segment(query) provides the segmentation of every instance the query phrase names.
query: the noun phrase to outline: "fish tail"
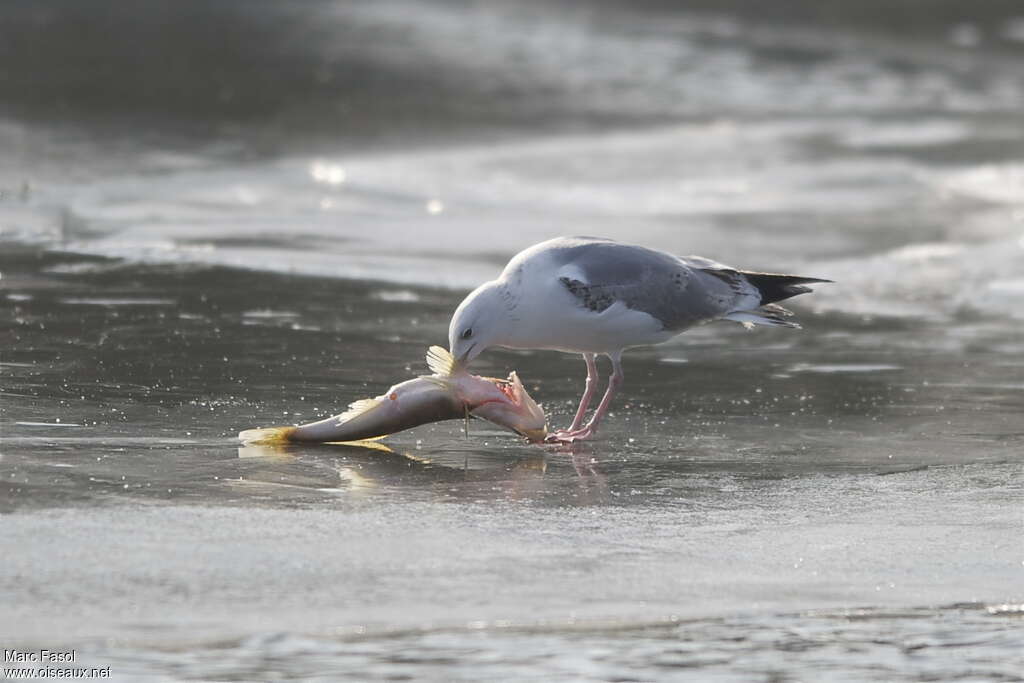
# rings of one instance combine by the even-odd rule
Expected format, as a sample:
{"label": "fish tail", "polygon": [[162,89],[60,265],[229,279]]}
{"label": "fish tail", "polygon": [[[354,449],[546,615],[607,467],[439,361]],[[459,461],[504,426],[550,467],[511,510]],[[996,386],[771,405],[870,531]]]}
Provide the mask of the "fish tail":
{"label": "fish tail", "polygon": [[293,426],[280,427],[258,428],[241,431],[238,435],[239,440],[245,444],[258,445],[266,445],[286,443],[292,440],[291,437],[297,428]]}

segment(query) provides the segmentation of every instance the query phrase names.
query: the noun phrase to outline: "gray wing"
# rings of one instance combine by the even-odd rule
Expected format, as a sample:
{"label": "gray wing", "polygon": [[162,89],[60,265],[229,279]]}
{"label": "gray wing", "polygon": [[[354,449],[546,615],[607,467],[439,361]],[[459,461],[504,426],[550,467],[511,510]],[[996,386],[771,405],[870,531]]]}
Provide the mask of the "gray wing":
{"label": "gray wing", "polygon": [[720,318],[734,311],[758,307],[761,298],[755,289],[734,269],[701,258],[683,259],[661,251],[594,238],[566,238],[553,244],[550,256],[558,267],[560,281],[582,306],[599,313],[619,301],[629,308],[647,313],[661,322],[665,330],[678,330]]}

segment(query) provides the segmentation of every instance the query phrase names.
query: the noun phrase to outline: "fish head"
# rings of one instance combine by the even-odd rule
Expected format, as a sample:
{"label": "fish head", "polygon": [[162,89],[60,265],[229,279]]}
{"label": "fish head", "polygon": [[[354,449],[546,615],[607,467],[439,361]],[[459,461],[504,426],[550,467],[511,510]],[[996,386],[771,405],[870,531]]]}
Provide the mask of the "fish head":
{"label": "fish head", "polygon": [[547,425],[545,413],[529,394],[514,371],[505,380],[485,378],[498,389],[493,398],[470,409],[471,414],[516,432],[532,442],[542,441],[547,436]]}
{"label": "fish head", "polygon": [[542,409],[531,397],[514,371],[505,379],[488,378],[470,374],[464,363],[447,350],[433,345],[427,353],[427,363],[433,375],[422,378],[439,386],[471,414],[516,432],[531,441],[542,441],[547,433],[546,416]]}

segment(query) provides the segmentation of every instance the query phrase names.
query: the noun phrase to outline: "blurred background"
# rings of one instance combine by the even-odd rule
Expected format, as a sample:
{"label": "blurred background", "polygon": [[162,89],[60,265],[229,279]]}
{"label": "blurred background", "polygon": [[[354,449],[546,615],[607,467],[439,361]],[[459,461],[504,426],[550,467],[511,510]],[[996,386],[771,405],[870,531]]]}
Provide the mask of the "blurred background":
{"label": "blurred background", "polygon": [[[963,677],[1015,680],[1021,669],[1020,515],[1024,397],[1024,7],[1019,0],[537,1],[6,1],[0,26],[0,537],[13,552],[0,564],[0,637],[7,647],[80,649],[82,665],[113,666],[114,677],[316,679],[657,678],[689,671],[699,680],[930,680]],[[755,270],[790,271],[837,281],[793,302],[804,331],[708,326],[626,356],[627,386],[599,441],[575,454],[545,452],[483,425],[436,424],[391,437],[383,447],[238,448],[236,432],[255,426],[310,421],[422,371],[426,346],[446,343],[448,318],[462,297],[527,245],[563,233],[607,236]],[[502,376],[515,367],[556,426],[569,421],[582,385],[581,362],[561,354],[492,351],[480,359],[478,371]]]}
{"label": "blurred background", "polygon": [[1020,105],[1016,70],[1024,45],[1020,6],[1015,0],[986,0],[969,6],[952,0],[869,1],[856,3],[783,0],[766,5],[739,1],[451,2],[212,1],[114,3],[11,0],[0,31],[5,69],[0,87],[5,115],[25,123],[58,125],[102,138],[109,145],[238,145],[250,156],[292,153],[330,144],[348,149],[417,142],[439,134],[485,137],[497,134],[587,130],[703,118],[979,110]]}
{"label": "blurred background", "polygon": [[[993,0],[970,6],[944,0],[850,3],[779,2],[758,9],[749,3],[600,2],[253,2],[9,3],[1,29],[0,224],[5,239],[131,259],[216,263],[336,276],[347,275],[468,289],[517,248],[548,235],[581,232],[642,239],[680,253],[709,252],[755,268],[790,268],[812,259],[843,260],[904,246],[951,242],[971,248],[977,264],[938,278],[886,281],[887,296],[861,307],[916,306],[909,299],[935,299],[934,305],[1018,309],[1018,254],[1001,249],[1020,237],[1024,25],[1016,2]],[[440,273],[412,255],[414,251],[459,262]],[[272,263],[245,250],[274,235]],[[908,268],[942,255],[915,247]],[[850,298],[865,284],[845,281],[831,292]],[[962,276],[974,290],[964,298]]]}

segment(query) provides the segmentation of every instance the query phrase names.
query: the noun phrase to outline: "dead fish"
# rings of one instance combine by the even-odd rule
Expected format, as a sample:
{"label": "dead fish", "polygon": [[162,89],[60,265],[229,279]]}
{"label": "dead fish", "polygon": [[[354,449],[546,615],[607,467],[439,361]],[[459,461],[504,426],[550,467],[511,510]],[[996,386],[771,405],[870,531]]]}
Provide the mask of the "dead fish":
{"label": "dead fish", "polygon": [[473,375],[463,368],[446,349],[432,345],[427,354],[427,363],[433,374],[412,379],[393,386],[385,393],[373,398],[356,401],[342,414],[304,425],[243,430],[238,436],[241,441],[248,444],[295,442],[315,443],[360,441],[376,439],[423,424],[472,416],[481,418],[516,432],[531,441],[542,441],[547,433],[546,417],[543,411],[527,392],[514,371],[504,380]]}

